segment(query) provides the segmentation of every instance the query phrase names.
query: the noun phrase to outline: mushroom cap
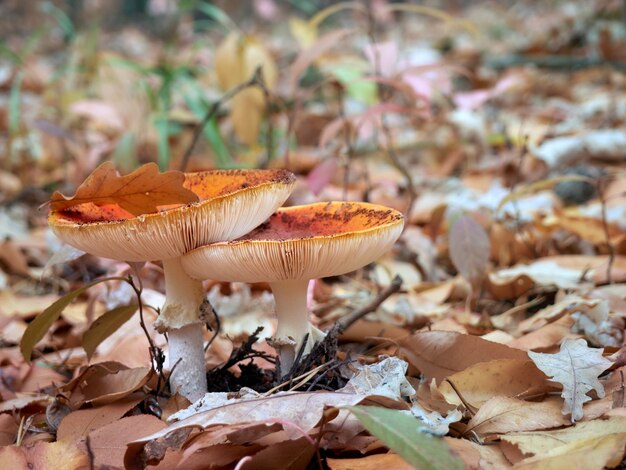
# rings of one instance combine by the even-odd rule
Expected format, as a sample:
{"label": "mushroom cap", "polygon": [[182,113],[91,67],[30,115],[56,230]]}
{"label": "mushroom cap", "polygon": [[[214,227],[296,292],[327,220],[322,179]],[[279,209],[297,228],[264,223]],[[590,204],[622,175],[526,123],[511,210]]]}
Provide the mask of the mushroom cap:
{"label": "mushroom cap", "polygon": [[261,282],[273,282],[291,280],[304,280],[337,275],[353,271],[377,259],[392,246],[402,232],[404,219],[400,212],[383,206],[358,202],[324,202],[313,204],[281,208],[266,222],[245,236],[234,241],[216,243],[194,249],[181,258],[183,269],[193,278],[226,281]]}
{"label": "mushroom cap", "polygon": [[75,206],[67,210],[51,212],[48,219],[49,224],[56,236],[66,243],[97,256],[127,261],[145,261],[175,258],[197,247],[218,241],[232,240],[248,232],[266,220],[289,196],[295,183],[295,176],[287,170],[275,169],[271,170],[214,170],[185,174],[184,187],[199,195],[199,201],[185,205],[174,205],[158,207],[160,212],[134,216],[114,204],[100,205],[86,203]]}

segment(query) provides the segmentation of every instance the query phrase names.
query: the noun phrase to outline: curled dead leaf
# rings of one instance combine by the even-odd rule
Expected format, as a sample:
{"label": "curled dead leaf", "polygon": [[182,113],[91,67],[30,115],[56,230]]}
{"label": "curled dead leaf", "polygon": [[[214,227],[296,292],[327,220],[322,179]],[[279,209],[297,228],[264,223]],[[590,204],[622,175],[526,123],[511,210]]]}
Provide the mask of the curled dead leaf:
{"label": "curled dead leaf", "polygon": [[51,197],[51,211],[63,211],[80,204],[91,203],[98,205],[115,204],[135,216],[158,212],[158,206],[177,204],[186,204],[198,201],[198,195],[183,187],[185,176],[182,172],[174,171],[159,173],[157,165],[153,163],[145,164],[126,176],[119,176],[112,162],[105,162],[95,169],[79,187],[73,196],[67,197],[57,191]]}

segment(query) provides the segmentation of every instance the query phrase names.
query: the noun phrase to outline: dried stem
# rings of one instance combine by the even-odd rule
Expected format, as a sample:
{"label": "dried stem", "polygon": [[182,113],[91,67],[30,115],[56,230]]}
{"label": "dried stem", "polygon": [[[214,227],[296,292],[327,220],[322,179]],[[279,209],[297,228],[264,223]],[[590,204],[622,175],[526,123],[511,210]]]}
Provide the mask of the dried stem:
{"label": "dried stem", "polygon": [[[411,213],[413,205],[417,197],[417,192],[409,170],[400,159],[393,143],[393,136],[385,113],[381,113],[381,129],[385,138],[384,150],[392,163],[404,178],[407,192],[409,196],[409,201],[405,213],[408,218]],[[374,15],[370,4],[367,9],[367,32],[373,55],[375,75],[381,76],[380,59],[378,50],[376,47],[376,25]],[[380,102],[386,102],[388,95],[380,85],[377,88],[378,98]]]}
{"label": "dried stem", "polygon": [[261,74],[262,68],[258,67],[251,78],[247,81],[240,84],[230,89],[218,100],[214,102],[208,110],[201,122],[196,127],[191,141],[183,155],[179,169],[181,171],[185,171],[194,148],[207,123],[217,114],[221,106],[231,99],[240,92],[250,87],[257,86],[261,88],[265,93],[267,90]]}
{"label": "dried stem", "polygon": [[608,260],[606,276],[607,276],[607,283],[612,285],[612,269],[615,259],[615,250],[610,240],[609,225],[608,225],[606,200],[604,192],[604,178],[598,178],[596,184],[596,188],[601,205],[601,211],[602,223],[608,255]]}
{"label": "dried stem", "polygon": [[369,303],[361,308],[356,310],[348,315],[337,321],[335,328],[338,334],[344,332],[347,328],[367,314],[374,311],[388,298],[393,294],[399,291],[402,285],[403,280],[399,275],[395,275],[390,285],[383,290]]}
{"label": "dried stem", "polygon": [[125,279],[136,295],[138,306],[140,322],[140,325],[149,343],[149,351],[151,359],[151,366],[155,369],[158,374],[158,379],[156,389],[158,395],[162,382],[166,383],[163,370],[164,368],[165,356],[162,350],[155,345],[148,331],[144,320],[143,309],[144,305],[141,297],[143,289],[143,285],[139,276],[136,283],[133,277],[130,275]]}

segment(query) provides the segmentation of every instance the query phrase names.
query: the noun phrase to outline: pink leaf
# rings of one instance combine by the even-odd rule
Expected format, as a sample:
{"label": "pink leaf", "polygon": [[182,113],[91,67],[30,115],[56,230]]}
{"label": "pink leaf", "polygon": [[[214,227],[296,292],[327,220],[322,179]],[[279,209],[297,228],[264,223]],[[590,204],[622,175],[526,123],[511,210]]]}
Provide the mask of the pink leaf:
{"label": "pink leaf", "polygon": [[327,51],[336,46],[348,35],[353,32],[348,29],[340,29],[331,32],[321,37],[310,47],[300,53],[292,65],[290,70],[288,82],[291,90],[295,91],[300,77],[304,72],[316,59]]}
{"label": "pink leaf", "polygon": [[337,159],[332,157],[324,160],[320,163],[307,175],[306,180],[307,186],[312,193],[317,196],[327,184],[331,181],[335,174],[337,169]]}

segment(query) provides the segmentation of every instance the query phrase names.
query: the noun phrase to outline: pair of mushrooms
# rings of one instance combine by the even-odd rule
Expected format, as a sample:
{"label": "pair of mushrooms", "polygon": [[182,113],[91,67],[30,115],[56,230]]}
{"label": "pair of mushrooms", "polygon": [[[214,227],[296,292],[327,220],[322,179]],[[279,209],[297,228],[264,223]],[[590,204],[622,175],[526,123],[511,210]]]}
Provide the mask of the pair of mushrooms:
{"label": "pair of mushrooms", "polygon": [[375,260],[391,247],[402,231],[404,218],[398,211],[373,204],[354,202],[332,202],[279,208],[287,199],[295,184],[295,175],[285,170],[213,170],[186,174],[184,186],[199,196],[199,202],[172,208],[165,207],[157,213],[133,216],[116,205],[81,204],[62,211],[50,212],[49,223],[55,234],[65,242],[93,255],[124,261],[162,260],[166,286],[166,300],[156,324],[157,331],[168,333],[170,386],[193,402],[203,396],[207,388],[203,343],[203,324],[199,317],[200,306],[205,296],[201,283],[205,278],[220,281],[269,282],[275,297],[278,326],[275,338],[283,371],[289,370],[301,346],[306,354],[325,335],[307,322],[306,293],[309,280],[353,271]]}

